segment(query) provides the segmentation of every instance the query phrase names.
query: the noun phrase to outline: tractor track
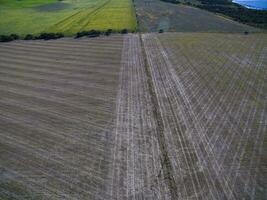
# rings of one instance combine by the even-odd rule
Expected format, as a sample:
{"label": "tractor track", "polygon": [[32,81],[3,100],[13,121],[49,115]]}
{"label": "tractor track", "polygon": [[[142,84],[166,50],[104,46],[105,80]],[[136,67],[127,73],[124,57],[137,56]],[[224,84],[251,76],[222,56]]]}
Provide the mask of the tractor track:
{"label": "tractor track", "polygon": [[160,148],[161,154],[161,161],[163,173],[165,179],[168,183],[172,200],[177,199],[177,186],[173,177],[173,171],[168,153],[164,133],[164,124],[160,110],[160,108],[157,95],[156,94],[153,82],[152,77],[150,66],[149,66],[147,61],[147,57],[143,41],[141,34],[139,37],[141,44],[142,51],[144,56],[144,65],[147,78],[147,82],[149,90],[149,92],[151,96],[152,108],[154,116],[156,120],[156,133]]}

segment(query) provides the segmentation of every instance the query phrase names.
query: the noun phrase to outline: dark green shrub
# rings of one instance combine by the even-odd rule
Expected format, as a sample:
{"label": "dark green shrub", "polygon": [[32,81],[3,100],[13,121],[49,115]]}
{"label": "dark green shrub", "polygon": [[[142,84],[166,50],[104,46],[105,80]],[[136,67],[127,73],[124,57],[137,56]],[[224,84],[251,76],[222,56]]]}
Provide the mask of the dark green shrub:
{"label": "dark green shrub", "polygon": [[105,33],[106,36],[108,36],[112,33],[112,29],[108,29]]}
{"label": "dark green shrub", "polygon": [[13,40],[14,39],[10,36],[4,35],[0,35],[0,42],[9,42]]}
{"label": "dark green shrub", "polygon": [[56,33],[55,36],[56,38],[55,39],[63,38],[64,36],[64,34],[62,33]]}
{"label": "dark green shrub", "polygon": [[34,36],[30,34],[27,34],[24,38],[24,40],[33,40],[34,38]]}
{"label": "dark green shrub", "polygon": [[40,35],[35,37],[35,39],[45,39],[43,40],[58,39],[63,37],[65,36],[61,33],[41,33]]}
{"label": "dark green shrub", "polygon": [[9,35],[0,35],[0,42],[8,42],[19,39],[19,36],[16,34],[11,34]]}
{"label": "dark green shrub", "polygon": [[19,38],[20,37],[16,34],[12,34],[9,36],[13,39],[11,40],[18,40]]}
{"label": "dark green shrub", "polygon": [[81,31],[83,32],[79,32],[77,33],[75,38],[79,38],[87,35],[87,31]]}
{"label": "dark green shrub", "polygon": [[78,38],[86,36],[91,37],[96,37],[100,36],[101,32],[99,31],[93,30],[89,30],[91,31],[85,31],[79,32],[77,33],[75,38]]}
{"label": "dark green shrub", "polygon": [[92,30],[90,32],[89,30],[88,37],[99,37],[101,33],[100,31]]}
{"label": "dark green shrub", "polygon": [[127,34],[128,32],[128,30],[126,29],[122,29],[121,32],[121,34]]}

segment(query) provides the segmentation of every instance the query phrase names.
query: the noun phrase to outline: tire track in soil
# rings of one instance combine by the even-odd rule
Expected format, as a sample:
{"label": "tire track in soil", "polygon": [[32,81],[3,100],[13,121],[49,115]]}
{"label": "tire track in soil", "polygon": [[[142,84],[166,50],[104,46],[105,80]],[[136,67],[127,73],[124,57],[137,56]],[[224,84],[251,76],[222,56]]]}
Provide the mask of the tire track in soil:
{"label": "tire track in soil", "polygon": [[157,137],[160,147],[161,155],[161,163],[164,176],[168,183],[172,199],[177,199],[177,193],[178,189],[172,174],[173,174],[173,170],[171,164],[170,159],[168,155],[166,143],[164,135],[164,124],[159,107],[159,103],[157,97],[153,83],[152,78],[151,70],[149,66],[146,58],[147,58],[146,52],[145,50],[143,41],[141,36],[140,34],[140,38],[141,46],[144,57],[145,65],[144,63],[145,70],[147,77],[147,83],[149,87],[149,92],[151,96],[152,105],[153,109],[153,113],[155,117],[156,121]]}
{"label": "tire track in soil", "polygon": [[152,73],[153,82],[155,86],[155,91],[158,98],[164,126],[164,134],[168,153],[173,170],[172,174],[176,183],[178,199],[184,199],[193,198],[197,199],[208,198],[222,198],[223,193],[219,194],[216,188],[222,191],[221,185],[216,182],[211,178],[214,175],[210,168],[206,168],[205,174],[201,165],[200,166],[201,155],[199,155],[201,147],[193,142],[191,137],[187,134],[193,124],[191,119],[187,120],[188,116],[183,113],[183,109],[187,107],[187,104],[183,98],[185,98],[184,89],[176,79],[175,74],[172,70],[171,65],[165,52],[157,40],[153,35],[143,35],[143,39],[148,54],[147,56]]}
{"label": "tire track in soil", "polygon": [[[159,134],[158,124],[155,113],[154,103],[152,99],[151,92],[146,70],[141,45],[141,41],[138,35],[128,34],[124,39],[124,45],[122,57],[122,67],[121,71],[119,91],[117,99],[117,116],[115,132],[113,155],[113,160],[110,175],[111,178],[109,188],[110,199],[171,199],[169,187],[166,180],[166,170],[168,167],[161,151],[162,145],[158,138]],[[162,177],[162,168],[164,173]]]}

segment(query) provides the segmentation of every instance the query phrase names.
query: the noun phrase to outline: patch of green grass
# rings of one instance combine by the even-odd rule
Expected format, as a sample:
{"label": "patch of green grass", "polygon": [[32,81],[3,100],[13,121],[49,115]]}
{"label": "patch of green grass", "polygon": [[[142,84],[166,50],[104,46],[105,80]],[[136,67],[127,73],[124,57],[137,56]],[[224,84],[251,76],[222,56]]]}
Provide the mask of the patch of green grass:
{"label": "patch of green grass", "polygon": [[[136,21],[134,8],[131,0],[66,0],[62,1],[54,0],[0,0],[0,34],[8,34],[15,33],[20,35],[33,34],[38,34],[42,32],[61,32],[69,36],[81,31],[94,29],[104,31],[108,29],[121,30],[125,28],[132,31],[136,30]],[[53,6],[60,8],[61,9],[53,9]],[[63,3],[67,6],[58,6]],[[50,8],[46,10],[45,8]]]}

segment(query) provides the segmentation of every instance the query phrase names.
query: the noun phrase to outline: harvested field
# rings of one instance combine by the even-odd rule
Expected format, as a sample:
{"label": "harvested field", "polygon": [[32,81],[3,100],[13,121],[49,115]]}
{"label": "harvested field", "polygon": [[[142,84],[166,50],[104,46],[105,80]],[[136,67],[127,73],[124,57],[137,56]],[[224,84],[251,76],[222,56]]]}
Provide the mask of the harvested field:
{"label": "harvested field", "polygon": [[196,8],[183,5],[177,5],[160,1],[162,0],[135,0],[134,3],[136,8],[137,18],[139,26],[139,30],[143,32],[156,32],[161,29],[168,32],[172,31],[183,32],[231,32],[258,31],[260,30],[231,20],[221,16]]}
{"label": "harvested field", "polygon": [[48,42],[40,41],[25,42],[21,41],[0,45],[0,138],[0,199],[32,199],[92,199],[107,198],[104,193],[112,156],[110,150],[112,146],[114,115],[116,108],[116,99],[119,81],[121,54],[123,39],[120,35],[108,38],[100,38],[91,40],[85,39],[76,40],[72,39],[66,39]]}
{"label": "harvested field", "polygon": [[266,170],[267,84],[267,34],[257,34],[173,33],[155,34],[138,34],[118,35],[88,39],[64,39],[53,41],[19,41],[0,44],[0,199],[133,199],[174,199],[264,199],[266,195]]}
{"label": "harvested field", "polygon": [[267,34],[257,34],[248,36],[236,34],[193,34],[145,34],[143,38],[156,96],[164,127],[164,134],[166,146],[172,167],[171,173],[176,185],[176,194],[178,199],[264,199],[266,195],[266,157],[267,95],[266,79],[267,75]]}

